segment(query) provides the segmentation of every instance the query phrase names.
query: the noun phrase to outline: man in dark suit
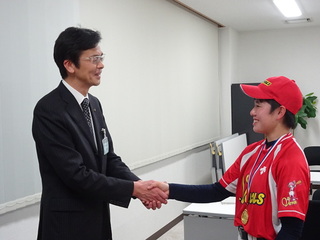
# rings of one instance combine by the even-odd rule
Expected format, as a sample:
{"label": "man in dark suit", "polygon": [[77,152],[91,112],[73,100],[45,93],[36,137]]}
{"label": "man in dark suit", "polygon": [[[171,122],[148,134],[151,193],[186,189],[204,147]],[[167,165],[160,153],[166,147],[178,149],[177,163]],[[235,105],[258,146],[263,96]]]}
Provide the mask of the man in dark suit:
{"label": "man in dark suit", "polygon": [[[70,27],[61,33],[55,42],[54,51],[54,58],[63,79],[57,88],[42,98],[35,107],[32,131],[36,146],[42,182],[42,197],[41,201],[38,240],[103,240],[112,239],[109,210],[109,203],[127,208],[132,197],[139,198],[147,208],[160,208],[162,203],[166,203],[167,195],[159,189],[149,191],[147,187],[151,181],[142,181],[133,173],[129,169],[114,152],[112,140],[106,125],[99,100],[95,97],[88,93],[90,87],[99,85],[101,72],[104,66],[102,62],[104,57],[99,45],[101,38],[100,33],[87,29]],[[89,100],[89,106],[82,103]]]}

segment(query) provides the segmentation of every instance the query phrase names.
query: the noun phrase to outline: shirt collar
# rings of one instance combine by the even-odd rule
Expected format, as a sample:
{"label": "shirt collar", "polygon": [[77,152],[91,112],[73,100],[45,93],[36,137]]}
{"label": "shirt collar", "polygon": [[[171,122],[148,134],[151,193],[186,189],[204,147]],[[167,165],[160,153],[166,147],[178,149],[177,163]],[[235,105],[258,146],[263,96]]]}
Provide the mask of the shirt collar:
{"label": "shirt collar", "polygon": [[80,106],[81,106],[81,104],[84,98],[88,98],[89,100],[89,96],[88,94],[85,96],[84,96],[70,85],[64,80],[62,80],[62,82],[65,86],[71,93],[75,98]]}

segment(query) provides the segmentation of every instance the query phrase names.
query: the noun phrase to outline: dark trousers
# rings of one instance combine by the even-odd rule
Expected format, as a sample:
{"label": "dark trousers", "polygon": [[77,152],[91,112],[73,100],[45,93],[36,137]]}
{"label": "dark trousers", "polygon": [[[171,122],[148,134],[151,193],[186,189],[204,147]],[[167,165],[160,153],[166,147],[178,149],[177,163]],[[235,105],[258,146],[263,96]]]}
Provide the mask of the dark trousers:
{"label": "dark trousers", "polygon": [[[242,226],[239,226],[238,228],[239,234],[241,238],[241,240],[248,240],[248,233],[244,230]],[[263,238],[257,238],[257,240],[266,240]]]}

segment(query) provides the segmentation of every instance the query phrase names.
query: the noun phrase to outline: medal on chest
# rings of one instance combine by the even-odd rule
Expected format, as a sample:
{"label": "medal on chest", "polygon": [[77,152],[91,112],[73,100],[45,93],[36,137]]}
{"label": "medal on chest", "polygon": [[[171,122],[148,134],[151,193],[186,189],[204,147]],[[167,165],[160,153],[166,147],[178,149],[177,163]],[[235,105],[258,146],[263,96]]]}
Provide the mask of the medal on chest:
{"label": "medal on chest", "polygon": [[241,215],[241,221],[243,225],[246,225],[248,222],[249,217],[248,210],[246,209],[244,209]]}
{"label": "medal on chest", "polygon": [[[260,191],[258,192],[252,191],[254,192],[250,192],[254,178],[257,182],[260,179],[255,176],[258,175],[267,174],[267,168],[264,164],[266,163],[266,161],[270,155],[271,152],[275,149],[282,137],[275,142],[275,144],[266,151],[265,146],[266,145],[262,146],[250,171],[249,175],[246,176],[244,181],[243,183],[242,182],[244,188],[243,191],[243,196],[240,200],[245,206],[244,210],[241,213],[241,222],[244,226],[248,223],[250,215],[248,208],[249,204],[261,205],[266,194]],[[245,185],[245,181],[247,183],[247,187],[245,189]]]}

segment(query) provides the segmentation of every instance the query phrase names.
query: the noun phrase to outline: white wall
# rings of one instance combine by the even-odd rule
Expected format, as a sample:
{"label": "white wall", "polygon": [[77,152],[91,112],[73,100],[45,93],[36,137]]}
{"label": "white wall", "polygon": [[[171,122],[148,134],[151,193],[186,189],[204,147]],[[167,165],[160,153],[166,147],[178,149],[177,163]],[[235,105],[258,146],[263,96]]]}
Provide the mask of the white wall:
{"label": "white wall", "polygon": [[41,191],[41,186],[36,153],[31,131],[33,109],[37,101],[46,93],[56,87],[60,79],[59,72],[53,60],[53,45],[56,38],[63,28],[78,24],[78,0],[67,1],[63,0],[11,0],[9,1],[0,1],[0,16],[1,28],[0,37],[1,41],[0,52],[4,57],[0,58],[0,70],[1,74],[0,89],[0,213],[4,203],[32,195]]}
{"label": "white wall", "polygon": [[0,215],[0,240],[33,240],[37,239],[38,222],[39,210],[39,203],[31,205],[12,212],[7,213],[3,215]]}
{"label": "white wall", "polygon": [[137,0],[133,1],[119,0],[79,0],[81,24],[85,27],[98,29],[102,33],[101,49],[106,55],[105,65],[100,86],[89,89],[91,93],[98,97],[104,109],[106,119],[114,141],[117,152],[126,162],[133,169],[158,160],[176,153],[212,142],[214,138],[219,137],[219,128],[214,127],[220,125],[219,116],[215,111],[219,108],[219,103],[212,107],[212,103],[217,103],[219,99],[218,57],[218,27],[213,23],[206,21],[167,1],[159,0]]}
{"label": "white wall", "polygon": [[238,32],[229,27],[219,28],[219,67],[220,89],[220,100],[219,105],[221,103],[220,112],[216,114],[220,114],[220,126],[221,136],[224,137],[230,135],[232,132],[232,127],[231,104],[231,85],[234,81],[236,72],[237,61],[238,45]]}

